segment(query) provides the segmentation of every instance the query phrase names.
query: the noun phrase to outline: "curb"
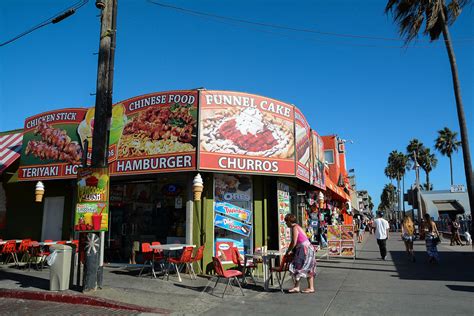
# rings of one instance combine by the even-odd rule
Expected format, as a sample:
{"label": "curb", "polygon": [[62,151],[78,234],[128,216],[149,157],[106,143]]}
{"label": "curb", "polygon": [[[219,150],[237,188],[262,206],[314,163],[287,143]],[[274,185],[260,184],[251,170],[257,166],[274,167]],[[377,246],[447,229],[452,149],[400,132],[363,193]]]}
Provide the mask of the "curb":
{"label": "curb", "polygon": [[115,301],[96,298],[86,295],[80,294],[76,295],[51,292],[12,290],[8,289],[0,289],[0,298],[9,298],[31,300],[36,300],[54,302],[69,304],[77,304],[108,308],[141,312],[146,313],[157,313],[169,315],[171,311],[166,309],[145,307],[131,304],[123,303]]}

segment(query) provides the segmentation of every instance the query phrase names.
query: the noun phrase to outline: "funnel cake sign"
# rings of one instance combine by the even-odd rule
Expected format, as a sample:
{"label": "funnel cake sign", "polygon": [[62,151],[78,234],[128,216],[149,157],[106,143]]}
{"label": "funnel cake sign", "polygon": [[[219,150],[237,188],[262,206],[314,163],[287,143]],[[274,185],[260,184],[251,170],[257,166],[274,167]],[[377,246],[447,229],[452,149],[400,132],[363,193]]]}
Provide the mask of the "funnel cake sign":
{"label": "funnel cake sign", "polygon": [[202,91],[200,97],[200,159],[199,168],[204,169],[253,173],[295,175],[294,124],[294,110],[293,106],[276,100],[251,94],[223,91]]}

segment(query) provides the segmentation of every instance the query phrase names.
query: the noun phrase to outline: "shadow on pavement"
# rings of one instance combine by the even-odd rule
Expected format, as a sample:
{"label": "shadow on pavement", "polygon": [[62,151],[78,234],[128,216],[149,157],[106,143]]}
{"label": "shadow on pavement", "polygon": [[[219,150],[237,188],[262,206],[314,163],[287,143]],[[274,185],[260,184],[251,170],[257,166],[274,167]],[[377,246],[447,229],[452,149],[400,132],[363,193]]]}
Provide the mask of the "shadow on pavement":
{"label": "shadow on pavement", "polygon": [[472,272],[472,268],[474,265],[474,256],[472,252],[463,252],[445,251],[439,248],[440,263],[436,264],[432,264],[428,263],[428,257],[425,251],[419,251],[415,253],[416,259],[415,263],[412,262],[405,251],[389,251],[398,274],[399,279],[416,280],[448,281],[469,282],[474,282],[474,275]]}
{"label": "shadow on pavement", "polygon": [[20,288],[34,288],[44,290],[49,290],[49,280],[43,278],[17,273],[12,273],[4,271],[0,271],[0,280],[11,280],[17,282]]}
{"label": "shadow on pavement", "polygon": [[470,286],[454,285],[446,285],[448,288],[454,291],[472,292],[474,292],[474,286]]}

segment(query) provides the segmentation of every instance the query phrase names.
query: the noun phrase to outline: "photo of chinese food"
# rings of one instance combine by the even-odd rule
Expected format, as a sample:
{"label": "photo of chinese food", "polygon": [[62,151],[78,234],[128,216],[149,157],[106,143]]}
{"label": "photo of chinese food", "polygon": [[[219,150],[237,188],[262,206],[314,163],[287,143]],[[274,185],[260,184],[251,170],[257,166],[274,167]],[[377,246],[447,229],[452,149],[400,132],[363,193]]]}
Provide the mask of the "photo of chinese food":
{"label": "photo of chinese food", "polygon": [[217,110],[213,109],[202,110],[202,116],[201,149],[205,151],[212,152],[264,157],[283,158],[292,158],[294,154],[293,123],[285,120],[279,119],[275,116],[263,112],[256,108],[250,107],[245,108],[233,107]]}
{"label": "photo of chinese food", "polygon": [[45,122],[40,122],[34,131],[34,135],[38,135],[42,138],[39,140],[29,140],[25,149],[25,155],[32,155],[42,160],[50,160],[63,161],[72,164],[81,164],[82,150],[80,145],[77,141],[72,141],[66,130],[55,128]]}
{"label": "photo of chinese food", "polygon": [[168,153],[193,151],[195,149],[196,135],[196,118],[194,113],[192,104],[188,104],[184,105],[176,103],[168,107],[150,107],[130,119],[130,117],[123,130],[123,134],[120,140],[118,154],[119,158],[137,157],[142,156]]}
{"label": "photo of chinese food", "polygon": [[328,225],[327,228],[327,232],[328,240],[337,240],[341,238],[341,233],[340,226],[336,225]]}
{"label": "photo of chinese food", "polygon": [[340,255],[341,249],[341,242],[339,241],[328,241],[328,252],[330,256],[336,256]]}
{"label": "photo of chinese food", "polygon": [[341,244],[341,256],[346,256],[350,257],[354,256],[355,253],[354,248],[354,242],[352,241],[342,241]]}
{"label": "photo of chinese food", "polygon": [[341,239],[344,240],[353,240],[354,238],[353,226],[351,225],[346,225],[341,227]]}

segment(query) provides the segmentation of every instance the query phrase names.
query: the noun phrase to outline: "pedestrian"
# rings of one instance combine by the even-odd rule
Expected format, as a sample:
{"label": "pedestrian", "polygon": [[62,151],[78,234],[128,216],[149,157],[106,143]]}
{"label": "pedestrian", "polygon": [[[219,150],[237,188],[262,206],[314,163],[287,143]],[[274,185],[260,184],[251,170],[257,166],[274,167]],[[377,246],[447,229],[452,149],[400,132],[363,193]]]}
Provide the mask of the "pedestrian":
{"label": "pedestrian", "polygon": [[375,236],[377,240],[377,242],[382,260],[385,260],[387,255],[386,242],[389,237],[389,233],[390,227],[388,221],[383,218],[384,213],[382,211],[378,211],[377,214],[377,220],[376,218],[374,222],[375,230]]}
{"label": "pedestrian", "polygon": [[415,262],[416,261],[413,248],[413,244],[415,237],[415,229],[413,221],[410,216],[405,216],[402,223],[402,240],[404,241],[407,253],[410,257],[413,262]]}
{"label": "pedestrian", "polygon": [[452,222],[451,229],[451,246],[455,245],[453,244],[464,246],[460,237],[459,231],[460,229],[460,225],[458,220],[457,218]]}
{"label": "pedestrian", "polygon": [[439,256],[437,246],[440,241],[440,236],[435,222],[431,218],[429,214],[425,213],[424,216],[424,230],[426,247],[429,258],[429,263],[439,263]]}
{"label": "pedestrian", "polygon": [[364,220],[360,220],[358,235],[358,243],[362,243],[365,229],[365,222]]}
{"label": "pedestrian", "polygon": [[[294,284],[293,288],[288,290],[289,293],[315,293],[314,284],[314,278],[316,271],[316,261],[314,249],[302,228],[296,223],[296,216],[292,214],[287,214],[285,217],[285,223],[291,230],[291,241],[286,253],[287,254],[293,253],[294,257],[289,267],[289,271],[293,278]],[[300,292],[300,280],[302,277],[307,278],[308,288]]]}

